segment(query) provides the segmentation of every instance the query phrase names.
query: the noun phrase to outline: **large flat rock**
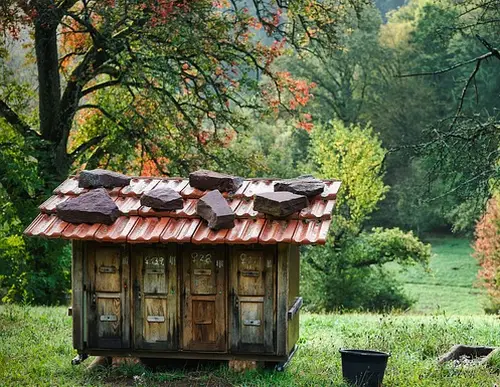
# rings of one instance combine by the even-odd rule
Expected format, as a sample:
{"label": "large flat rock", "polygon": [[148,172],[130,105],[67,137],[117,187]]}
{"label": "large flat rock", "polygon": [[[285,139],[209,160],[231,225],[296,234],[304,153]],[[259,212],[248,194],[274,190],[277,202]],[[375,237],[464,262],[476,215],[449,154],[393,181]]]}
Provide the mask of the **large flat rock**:
{"label": "large flat rock", "polygon": [[285,217],[299,211],[308,206],[308,200],[306,196],[299,195],[289,192],[264,192],[266,193],[257,194],[255,197],[253,209],[256,211],[271,215],[277,217]]}
{"label": "large flat rock", "polygon": [[120,214],[118,207],[104,188],[99,188],[70,199],[56,206],[56,212],[58,217],[63,220],[70,223],[95,223],[112,224]]}
{"label": "large flat rock", "polygon": [[183,201],[182,197],[179,193],[172,189],[167,187],[160,187],[151,190],[147,192],[142,195],[140,201],[142,205],[150,207],[156,210],[168,211],[172,210],[183,209]]}
{"label": "large flat rock", "polygon": [[130,183],[131,177],[129,177],[120,173],[102,169],[96,169],[92,170],[84,170],[80,172],[78,180],[79,180],[79,187],[84,188],[97,188],[101,187],[110,188],[128,186]]}
{"label": "large flat rock", "polygon": [[321,180],[317,179],[310,175],[305,175],[297,178],[279,181],[275,183],[274,187],[274,191],[277,192],[284,191],[293,193],[299,195],[303,195],[309,197],[315,196],[322,193],[324,191],[325,185]]}
{"label": "large flat rock", "polygon": [[219,191],[214,190],[207,193],[201,198],[198,200],[197,204],[196,213],[208,222],[208,227],[217,230],[217,229],[230,228],[234,227],[234,223],[235,215],[225,199]]}
{"label": "large flat rock", "polygon": [[243,178],[211,171],[207,170],[199,170],[195,172],[189,174],[189,182],[191,186],[197,188],[201,190],[218,190],[221,192],[234,192],[240,187],[243,182]]}

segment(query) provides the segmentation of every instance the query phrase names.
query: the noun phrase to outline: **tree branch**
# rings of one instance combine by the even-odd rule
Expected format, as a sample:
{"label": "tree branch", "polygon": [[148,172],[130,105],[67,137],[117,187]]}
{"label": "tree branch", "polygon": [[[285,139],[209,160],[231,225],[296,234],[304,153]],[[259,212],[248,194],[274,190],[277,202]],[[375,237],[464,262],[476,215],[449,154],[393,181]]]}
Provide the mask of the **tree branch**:
{"label": "tree branch", "polygon": [[427,72],[418,73],[414,73],[398,75],[396,77],[402,78],[407,77],[423,76],[430,75],[437,75],[445,73],[468,64],[483,60],[488,58],[494,55],[491,51],[487,53],[482,55],[463,62],[457,63],[449,67],[440,70]]}
{"label": "tree branch", "polygon": [[8,106],[6,102],[0,99],[0,117],[3,117],[6,121],[13,128],[21,135],[24,137],[35,134],[35,135],[40,136],[33,130]]}
{"label": "tree branch", "polygon": [[82,90],[82,96],[85,96],[92,93],[96,91],[107,87],[116,85],[121,83],[121,79],[117,79],[115,80],[108,81],[106,82],[102,82]]}
{"label": "tree branch", "polygon": [[97,145],[108,135],[99,135],[95,137],[94,137],[86,142],[77,147],[70,155],[70,156],[73,160],[93,146]]}

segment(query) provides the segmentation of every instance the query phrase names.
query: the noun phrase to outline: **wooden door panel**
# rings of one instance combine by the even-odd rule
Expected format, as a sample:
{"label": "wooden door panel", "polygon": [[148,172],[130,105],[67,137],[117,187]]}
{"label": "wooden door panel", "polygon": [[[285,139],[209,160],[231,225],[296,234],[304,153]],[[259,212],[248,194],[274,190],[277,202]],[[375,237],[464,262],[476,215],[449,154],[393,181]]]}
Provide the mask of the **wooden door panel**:
{"label": "wooden door panel", "polygon": [[97,313],[98,335],[99,339],[116,339],[117,341],[121,341],[122,331],[122,324],[121,301],[120,297],[114,297],[107,295],[104,297],[97,295]]}
{"label": "wooden door panel", "polygon": [[193,336],[195,342],[215,344],[216,340],[215,323],[215,301],[200,300],[198,301],[192,301],[193,317]]}
{"label": "wooden door panel", "polygon": [[145,298],[144,317],[143,315],[144,327],[144,342],[149,343],[166,342],[169,338],[169,321],[167,302],[166,298]]}
{"label": "wooden door panel", "polygon": [[236,352],[256,352],[275,353],[274,337],[276,328],[275,317],[276,278],[274,249],[270,248],[260,249],[249,249],[242,247],[233,247],[230,252],[231,305],[230,314],[232,330],[231,341],[231,351]]}
{"label": "wooden door panel", "polygon": [[178,291],[176,246],[171,244],[166,246],[132,246],[134,285],[134,347],[141,349],[168,350],[177,350],[179,333],[178,324]]}
{"label": "wooden door panel", "polygon": [[238,270],[239,270],[238,293],[239,295],[254,296],[263,296],[265,293],[265,282],[262,277],[264,273],[264,265],[263,252],[255,252],[251,251],[241,253],[239,259],[239,265]]}
{"label": "wooden door panel", "polygon": [[90,348],[128,348],[130,344],[130,316],[128,304],[129,296],[129,258],[128,251],[120,246],[112,246],[95,243],[89,243],[86,249],[86,281],[87,285],[86,296],[88,323],[88,344]]}
{"label": "wooden door panel", "polygon": [[95,290],[99,292],[121,292],[121,274],[120,270],[121,266],[121,250],[118,248],[105,248],[101,247],[96,250],[95,263],[96,264],[95,271]]}
{"label": "wooden door panel", "polygon": [[190,286],[192,295],[211,295],[216,294],[217,288],[216,282],[217,278],[215,267],[216,260],[211,251],[206,252],[202,251],[193,251],[190,255],[190,263],[191,281]]}
{"label": "wooden door panel", "polygon": [[264,300],[250,301],[240,301],[240,319],[241,323],[240,328],[240,343],[245,344],[262,344],[264,341],[264,327],[265,325],[263,315],[263,310]]}
{"label": "wooden door panel", "polygon": [[226,328],[226,280],[224,248],[219,247],[186,247],[183,253],[183,280],[184,284],[183,319],[183,346],[184,350],[203,351],[227,351]]}

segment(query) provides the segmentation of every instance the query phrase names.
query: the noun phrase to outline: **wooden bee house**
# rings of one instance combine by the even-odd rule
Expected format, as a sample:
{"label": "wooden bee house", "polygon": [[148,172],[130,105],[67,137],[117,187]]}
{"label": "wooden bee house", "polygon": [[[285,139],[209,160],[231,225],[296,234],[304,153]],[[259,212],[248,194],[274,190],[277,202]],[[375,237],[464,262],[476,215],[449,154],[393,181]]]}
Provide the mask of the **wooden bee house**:
{"label": "wooden bee house", "polygon": [[[123,356],[163,358],[237,360],[252,360],[285,363],[293,353],[299,336],[299,312],[302,302],[299,292],[299,244],[325,244],[339,181],[324,181],[325,187],[322,193],[310,199],[308,207],[283,219],[274,218],[253,209],[254,196],[264,192],[272,192],[275,181],[263,179],[245,180],[235,192],[223,194],[235,215],[234,228],[213,230],[196,213],[196,204],[205,192],[191,186],[186,179],[133,178],[127,186],[107,189],[107,193],[118,207],[120,214],[112,224],[94,223],[70,223],[60,219],[55,206],[90,191],[79,187],[78,177],[71,177],[60,185],[49,199],[40,206],[40,214],[25,231],[25,235],[72,240],[73,251],[72,270],[72,311],[74,348],[82,355]],[[182,208],[174,211],[158,211],[141,204],[141,195],[159,184],[170,187],[182,196]]]}

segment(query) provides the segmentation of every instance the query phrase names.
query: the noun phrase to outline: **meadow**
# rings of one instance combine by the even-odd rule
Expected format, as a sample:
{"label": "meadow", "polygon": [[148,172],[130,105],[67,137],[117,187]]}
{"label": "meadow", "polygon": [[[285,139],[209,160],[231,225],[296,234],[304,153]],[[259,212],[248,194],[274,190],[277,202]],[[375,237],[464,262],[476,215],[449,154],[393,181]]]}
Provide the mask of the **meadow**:
{"label": "meadow", "polygon": [[88,369],[91,359],[78,366],[73,366],[69,363],[75,354],[71,342],[71,320],[64,307],[41,307],[1,306],[0,311],[0,386],[32,386],[288,386],[345,386],[342,380],[339,347],[372,348],[391,352],[384,382],[386,387],[415,386],[481,386],[492,387],[500,382],[500,361],[490,366],[456,368],[451,365],[438,366],[436,359],[454,344],[459,343],[475,345],[500,345],[500,324],[497,316],[471,316],[467,317],[352,314],[302,315],[300,347],[289,367],[283,373],[261,370],[240,374],[230,371],[225,364],[202,365],[188,370],[183,366],[172,369],[159,367],[155,373],[141,365]]}
{"label": "meadow", "polygon": [[391,269],[397,273],[398,280],[403,283],[404,291],[416,301],[409,312],[417,314],[478,315],[484,314],[483,305],[486,301],[485,290],[477,286],[477,273],[480,267],[472,256],[471,242],[467,238],[446,237],[439,237],[427,238],[424,242],[432,244],[432,256],[427,270],[419,266],[414,266],[403,272],[398,265],[391,265]]}
{"label": "meadow", "polygon": [[279,373],[266,370],[252,371],[241,374],[230,371],[225,364],[194,364],[177,363],[175,367],[164,364],[157,367],[155,372],[142,365],[124,365],[114,368],[98,367],[88,371],[92,358],[77,366],[71,366],[70,361],[76,355],[71,342],[71,320],[65,307],[36,307],[9,305],[0,306],[0,386],[263,386],[345,386],[341,374],[340,348],[359,348],[383,350],[391,353],[384,381],[385,386],[465,386],[492,387],[500,382],[500,359],[490,366],[464,367],[437,364],[437,358],[456,344],[500,346],[500,316],[485,316],[481,306],[485,293],[474,287],[478,267],[471,255],[470,243],[466,239],[448,238],[432,239],[433,253],[428,272],[418,266],[402,273],[397,266],[393,267],[408,293],[418,300],[411,310],[398,314],[301,314],[301,336],[297,353],[284,373]]}

